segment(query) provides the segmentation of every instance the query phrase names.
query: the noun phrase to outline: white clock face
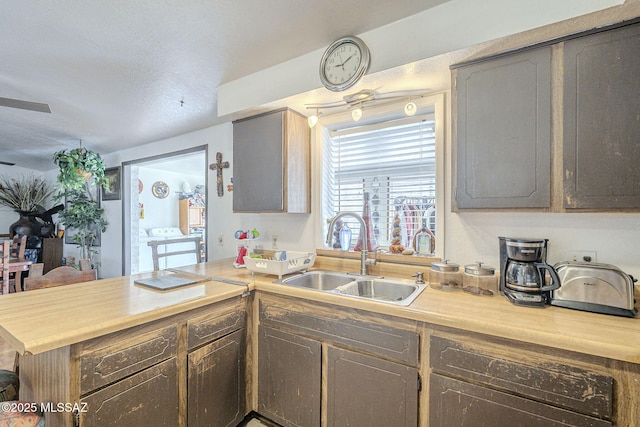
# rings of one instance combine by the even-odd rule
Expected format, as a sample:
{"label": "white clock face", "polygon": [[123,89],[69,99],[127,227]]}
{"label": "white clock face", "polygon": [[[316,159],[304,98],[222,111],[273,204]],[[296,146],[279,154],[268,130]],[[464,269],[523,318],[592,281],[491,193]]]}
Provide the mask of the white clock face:
{"label": "white clock face", "polygon": [[342,44],[337,47],[329,54],[325,63],[323,72],[328,82],[335,85],[340,85],[349,81],[357,72],[362,60],[362,55],[358,45],[348,42]]}

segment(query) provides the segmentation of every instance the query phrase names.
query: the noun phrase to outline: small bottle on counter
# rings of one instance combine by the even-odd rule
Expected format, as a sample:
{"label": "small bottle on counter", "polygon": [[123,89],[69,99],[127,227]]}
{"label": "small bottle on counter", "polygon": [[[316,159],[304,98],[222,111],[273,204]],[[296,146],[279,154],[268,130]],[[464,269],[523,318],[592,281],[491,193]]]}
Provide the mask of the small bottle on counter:
{"label": "small bottle on counter", "polygon": [[445,290],[456,290],[462,288],[462,275],[459,269],[459,264],[451,263],[447,260],[440,262],[433,262],[431,265],[429,280],[431,288]]}
{"label": "small bottle on counter", "polygon": [[495,274],[495,268],[483,265],[482,262],[476,262],[465,266],[463,276],[463,290],[472,294],[490,296],[498,294],[498,282],[497,277]]}

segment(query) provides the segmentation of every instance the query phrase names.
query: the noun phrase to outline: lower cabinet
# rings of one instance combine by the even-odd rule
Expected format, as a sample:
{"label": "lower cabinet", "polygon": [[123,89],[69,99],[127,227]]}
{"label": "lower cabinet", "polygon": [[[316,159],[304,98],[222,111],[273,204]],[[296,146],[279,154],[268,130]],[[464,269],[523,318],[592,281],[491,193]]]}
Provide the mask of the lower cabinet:
{"label": "lower cabinet", "polygon": [[83,426],[98,426],[102,427],[113,426],[177,426],[179,417],[178,394],[177,360],[175,357],[131,376],[85,397],[81,400],[86,404],[86,411]]}
{"label": "lower cabinet", "polygon": [[613,405],[613,377],[593,371],[567,359],[530,351],[523,348],[504,344],[486,343],[476,340],[463,338],[459,341],[431,335],[430,345],[429,408],[429,427],[461,425],[502,425],[507,421],[511,427],[588,426],[604,427],[612,425]]}
{"label": "lower cabinet", "polygon": [[187,394],[188,398],[187,411],[187,424],[191,427],[200,426],[219,427],[236,426],[245,416],[245,330],[241,329],[202,347],[188,354],[188,363]]}
{"label": "lower cabinet", "polygon": [[397,363],[347,350],[327,346],[327,412],[328,426],[418,426],[418,369]]}
{"label": "lower cabinet", "polygon": [[262,327],[259,334],[258,389],[259,413],[285,426],[315,427],[320,426],[321,392],[321,344],[317,341],[267,327]]}
{"label": "lower cabinet", "polygon": [[353,314],[336,307],[330,308],[334,313],[324,312],[319,304],[309,307],[299,300],[289,306],[286,299],[273,298],[259,303],[260,317],[258,351],[258,412],[285,427],[347,426],[354,427],[414,427],[418,425],[419,371],[418,343],[419,337],[417,331],[392,326],[388,319],[354,319]]}
{"label": "lower cabinet", "polygon": [[597,426],[612,426],[611,422],[597,419],[535,401],[485,387],[435,374],[430,374],[430,427],[469,426],[495,426],[504,425],[507,419],[510,427],[559,427],[574,426],[578,427]]}
{"label": "lower cabinet", "polygon": [[[77,374],[71,370],[69,396],[53,400],[86,402],[86,407],[71,424],[69,417],[47,416],[47,426],[107,427],[111,426],[234,427],[240,423],[246,414],[245,372],[246,358],[246,299],[237,299],[216,304],[172,317],[161,321],[129,329],[74,345],[70,350],[71,355],[77,354]],[[76,366],[72,358],[69,368]],[[49,399],[35,397],[36,401]],[[64,367],[58,366],[62,373]]]}

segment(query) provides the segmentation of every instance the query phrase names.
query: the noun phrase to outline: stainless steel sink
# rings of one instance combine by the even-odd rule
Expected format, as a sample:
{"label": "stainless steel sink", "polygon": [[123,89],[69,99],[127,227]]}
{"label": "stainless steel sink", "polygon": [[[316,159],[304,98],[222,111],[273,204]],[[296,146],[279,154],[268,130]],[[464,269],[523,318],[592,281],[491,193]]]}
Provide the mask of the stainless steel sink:
{"label": "stainless steel sink", "polygon": [[354,281],[356,277],[361,277],[338,272],[314,270],[295,276],[283,280],[282,283],[286,285],[306,288],[324,291],[330,291],[336,288],[350,283]]}
{"label": "stainless steel sink", "polygon": [[409,280],[356,275],[340,272],[315,270],[282,280],[282,284],[292,286],[310,289],[342,295],[349,297],[358,298],[404,306],[410,305],[420,294],[426,288],[427,284],[418,284]]}

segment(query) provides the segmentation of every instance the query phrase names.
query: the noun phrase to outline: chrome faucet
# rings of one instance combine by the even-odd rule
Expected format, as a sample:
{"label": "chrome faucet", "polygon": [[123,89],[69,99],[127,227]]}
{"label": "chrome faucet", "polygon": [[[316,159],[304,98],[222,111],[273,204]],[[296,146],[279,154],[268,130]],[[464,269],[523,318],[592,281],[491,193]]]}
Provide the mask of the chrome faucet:
{"label": "chrome faucet", "polygon": [[367,265],[375,264],[375,260],[368,260],[368,250],[367,246],[368,226],[359,214],[352,212],[338,212],[330,221],[326,241],[328,245],[332,243],[333,230],[335,226],[335,222],[340,218],[347,216],[352,216],[360,222],[361,226],[361,234],[360,238],[362,239],[361,258],[360,275],[368,275],[367,270]]}

